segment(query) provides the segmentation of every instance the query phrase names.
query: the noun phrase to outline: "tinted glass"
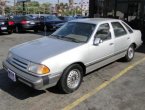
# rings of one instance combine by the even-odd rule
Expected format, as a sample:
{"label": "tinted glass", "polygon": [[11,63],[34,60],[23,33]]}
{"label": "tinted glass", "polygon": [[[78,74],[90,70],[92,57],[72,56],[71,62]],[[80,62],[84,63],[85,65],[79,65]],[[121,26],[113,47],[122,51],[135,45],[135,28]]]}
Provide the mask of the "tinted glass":
{"label": "tinted glass", "polygon": [[104,41],[104,40],[108,40],[111,39],[110,27],[108,23],[104,24],[101,24],[98,29],[95,37],[100,38]]}
{"label": "tinted glass", "polygon": [[61,28],[52,35],[59,36],[63,36],[60,38],[67,38],[72,40],[73,39],[80,42],[87,42],[90,37],[92,34],[94,30],[96,25],[95,24],[83,23],[74,22],[71,22],[67,23]]}
{"label": "tinted glass", "polygon": [[55,16],[47,16],[47,20],[61,20]]}
{"label": "tinted glass", "polygon": [[118,22],[112,22],[112,24],[114,31],[115,37],[119,37],[127,34],[127,33],[123,26]]}
{"label": "tinted glass", "polygon": [[133,31],[128,25],[123,22],[122,22],[127,29],[130,33],[133,33]]}

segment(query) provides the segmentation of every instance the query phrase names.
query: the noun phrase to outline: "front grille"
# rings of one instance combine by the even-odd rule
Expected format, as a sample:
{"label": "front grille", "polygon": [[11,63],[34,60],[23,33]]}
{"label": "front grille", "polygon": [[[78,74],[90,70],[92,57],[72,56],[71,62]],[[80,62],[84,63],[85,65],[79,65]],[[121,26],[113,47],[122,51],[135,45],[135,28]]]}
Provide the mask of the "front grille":
{"label": "front grille", "polygon": [[27,72],[27,68],[29,63],[28,61],[22,58],[12,55],[11,58],[8,59],[8,62],[13,66],[20,70]]}

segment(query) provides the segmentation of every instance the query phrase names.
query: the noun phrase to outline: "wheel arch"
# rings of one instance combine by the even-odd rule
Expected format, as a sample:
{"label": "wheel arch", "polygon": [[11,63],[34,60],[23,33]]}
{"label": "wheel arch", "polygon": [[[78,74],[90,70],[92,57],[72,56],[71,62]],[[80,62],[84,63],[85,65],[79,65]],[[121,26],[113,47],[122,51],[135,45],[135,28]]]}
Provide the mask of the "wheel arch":
{"label": "wheel arch", "polygon": [[86,73],[86,65],[85,67],[84,63],[80,62],[75,62],[71,64],[65,68],[63,72],[70,66],[73,65],[77,64],[81,66],[83,69],[83,75],[87,74]]}
{"label": "wheel arch", "polygon": [[133,45],[134,49],[138,48],[137,47],[136,43],[134,42],[130,45]]}

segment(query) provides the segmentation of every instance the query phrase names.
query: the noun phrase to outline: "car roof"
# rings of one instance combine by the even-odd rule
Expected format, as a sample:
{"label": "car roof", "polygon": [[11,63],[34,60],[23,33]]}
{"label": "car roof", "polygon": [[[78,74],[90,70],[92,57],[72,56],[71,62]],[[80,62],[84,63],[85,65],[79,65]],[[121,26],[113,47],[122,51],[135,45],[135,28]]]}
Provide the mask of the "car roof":
{"label": "car roof", "polygon": [[109,22],[116,21],[121,21],[117,19],[105,18],[87,18],[83,19],[76,19],[68,22],[80,22],[93,24],[97,24],[105,22]]}

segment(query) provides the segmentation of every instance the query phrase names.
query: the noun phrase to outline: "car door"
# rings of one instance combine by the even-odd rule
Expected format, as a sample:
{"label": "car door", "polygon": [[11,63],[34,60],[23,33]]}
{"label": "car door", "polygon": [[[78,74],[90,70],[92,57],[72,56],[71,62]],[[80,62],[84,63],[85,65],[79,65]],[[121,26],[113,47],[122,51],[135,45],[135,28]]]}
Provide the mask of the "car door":
{"label": "car door", "polygon": [[114,44],[114,48],[115,54],[119,54],[124,52],[128,49],[130,42],[130,36],[129,35],[123,26],[120,22],[113,22],[111,23],[114,31],[114,37],[115,35]]}
{"label": "car door", "polygon": [[94,37],[94,39],[99,38],[102,40],[102,41],[103,42],[98,45],[91,45],[89,49],[89,63],[87,65],[89,68],[88,72],[90,70],[96,69],[94,68],[98,68],[108,63],[104,61],[108,60],[114,53],[114,40],[112,36],[112,33],[110,28],[110,24],[108,23],[102,23],[104,24],[100,24]]}

